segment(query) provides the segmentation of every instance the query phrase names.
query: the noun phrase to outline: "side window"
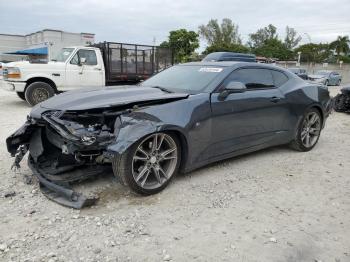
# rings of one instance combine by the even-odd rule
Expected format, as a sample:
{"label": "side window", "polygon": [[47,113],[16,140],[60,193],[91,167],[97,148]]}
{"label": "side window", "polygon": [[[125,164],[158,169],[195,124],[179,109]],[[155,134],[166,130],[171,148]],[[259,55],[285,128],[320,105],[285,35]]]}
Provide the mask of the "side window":
{"label": "side window", "polygon": [[70,62],[70,64],[78,65],[79,64],[79,60],[78,53],[76,53],[73,57]]}
{"label": "side window", "polygon": [[71,60],[70,63],[73,64],[77,65],[80,63],[80,59],[83,58],[87,59],[86,60],[86,65],[97,65],[97,59],[96,54],[94,50],[84,50],[82,49],[78,51]]}
{"label": "side window", "polygon": [[245,69],[240,69],[231,73],[231,74],[225,81],[224,85],[225,85],[230,82],[235,81],[240,82],[246,85],[247,89],[258,89],[273,88],[274,86],[274,82],[270,70],[266,69],[251,68],[247,68]]}
{"label": "side window", "polygon": [[271,71],[274,81],[276,87],[279,87],[286,83],[289,79],[288,78],[284,73],[278,71],[272,70]]}
{"label": "side window", "polygon": [[78,52],[80,60],[81,58],[85,58],[86,60],[86,65],[97,65],[97,59],[96,54],[94,50],[79,50]]}

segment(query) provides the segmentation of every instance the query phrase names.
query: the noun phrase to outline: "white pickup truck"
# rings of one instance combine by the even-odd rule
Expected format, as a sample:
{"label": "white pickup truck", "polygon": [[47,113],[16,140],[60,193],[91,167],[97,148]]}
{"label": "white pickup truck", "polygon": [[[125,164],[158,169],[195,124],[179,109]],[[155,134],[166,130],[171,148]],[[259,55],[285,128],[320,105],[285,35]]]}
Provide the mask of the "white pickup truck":
{"label": "white pickup truck", "polygon": [[39,103],[60,92],[86,87],[133,83],[135,83],[145,79],[169,66],[173,63],[172,53],[170,49],[153,46],[126,44],[120,43],[104,42],[90,47],[69,47],[63,48],[56,58],[46,63],[32,63],[28,61],[13,62],[5,65],[3,69],[4,88],[8,90],[15,91],[20,98],[27,101],[31,106]]}

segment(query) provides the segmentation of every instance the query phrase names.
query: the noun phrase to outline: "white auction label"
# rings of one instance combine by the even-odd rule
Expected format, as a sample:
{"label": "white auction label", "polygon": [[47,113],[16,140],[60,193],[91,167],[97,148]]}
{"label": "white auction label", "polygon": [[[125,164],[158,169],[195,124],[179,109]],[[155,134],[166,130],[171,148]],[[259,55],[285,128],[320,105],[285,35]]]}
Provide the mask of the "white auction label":
{"label": "white auction label", "polygon": [[200,67],[199,72],[205,72],[218,73],[222,71],[224,69],[222,68],[206,67],[202,68],[201,69]]}

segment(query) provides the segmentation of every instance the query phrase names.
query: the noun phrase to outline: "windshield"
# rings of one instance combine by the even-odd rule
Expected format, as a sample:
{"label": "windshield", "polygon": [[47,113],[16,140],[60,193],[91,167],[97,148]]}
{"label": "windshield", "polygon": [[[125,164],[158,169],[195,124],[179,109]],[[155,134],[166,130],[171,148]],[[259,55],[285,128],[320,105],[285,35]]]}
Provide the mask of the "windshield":
{"label": "windshield", "polygon": [[316,75],[325,75],[323,76],[329,75],[330,72],[326,71],[318,71],[317,70]]}
{"label": "windshield", "polygon": [[65,62],[74,50],[74,48],[62,48],[55,58],[51,60],[54,61],[61,62]]}
{"label": "windshield", "polygon": [[198,93],[207,87],[224,69],[224,67],[216,66],[194,65],[186,66],[188,65],[178,65],[169,68],[157,74],[149,79],[145,81],[140,84],[141,86],[152,87],[160,87],[175,92]]}

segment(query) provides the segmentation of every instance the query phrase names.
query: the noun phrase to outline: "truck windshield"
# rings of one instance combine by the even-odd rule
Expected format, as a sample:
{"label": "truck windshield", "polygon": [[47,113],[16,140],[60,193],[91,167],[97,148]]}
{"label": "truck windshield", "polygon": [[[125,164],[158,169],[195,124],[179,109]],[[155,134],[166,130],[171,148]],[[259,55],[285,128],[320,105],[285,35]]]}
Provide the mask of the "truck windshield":
{"label": "truck windshield", "polygon": [[141,86],[163,88],[175,92],[198,93],[205,89],[224,69],[224,67],[216,66],[195,65],[193,66],[182,65],[178,65],[169,68],[157,74],[149,79],[145,81],[140,84]]}
{"label": "truck windshield", "polygon": [[74,48],[62,48],[58,54],[57,54],[56,58],[52,59],[52,61],[63,62],[65,62],[74,50]]}

